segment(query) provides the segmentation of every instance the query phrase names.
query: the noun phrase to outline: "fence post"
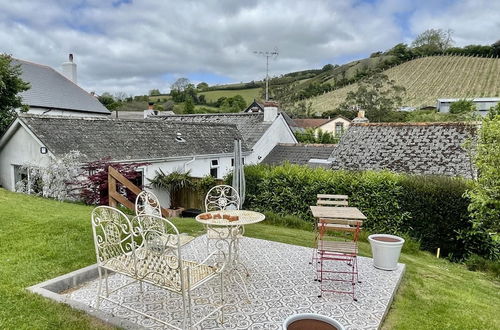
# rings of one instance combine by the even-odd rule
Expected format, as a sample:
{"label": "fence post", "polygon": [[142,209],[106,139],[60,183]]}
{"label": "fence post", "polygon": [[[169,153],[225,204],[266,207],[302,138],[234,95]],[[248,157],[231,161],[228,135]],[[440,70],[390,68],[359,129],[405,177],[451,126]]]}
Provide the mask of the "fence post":
{"label": "fence post", "polygon": [[112,196],[111,192],[115,192],[116,190],[116,179],[110,174],[109,167],[108,170],[108,195],[109,203],[108,201],[109,206],[117,208],[117,202]]}

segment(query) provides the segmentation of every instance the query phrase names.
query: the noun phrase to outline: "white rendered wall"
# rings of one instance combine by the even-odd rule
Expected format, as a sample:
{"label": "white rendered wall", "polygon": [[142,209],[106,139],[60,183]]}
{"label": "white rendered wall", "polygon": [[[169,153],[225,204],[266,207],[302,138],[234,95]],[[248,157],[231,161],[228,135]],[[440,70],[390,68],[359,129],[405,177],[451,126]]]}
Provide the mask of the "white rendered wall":
{"label": "white rendered wall", "polygon": [[41,154],[40,149],[41,145],[26,131],[24,127],[20,126],[10,139],[0,151],[0,184],[5,188],[12,191],[15,190],[14,165],[23,165],[27,163],[34,163],[43,166],[48,164],[50,157],[48,154]]}
{"label": "white rendered wall", "polygon": [[342,118],[337,118],[317,128],[320,129],[323,131],[333,133],[331,134],[335,135],[335,125],[340,122],[343,123],[344,132],[347,130],[350,124],[350,122],[349,121]]}
{"label": "white rendered wall", "polygon": [[253,152],[246,159],[245,164],[256,164],[261,162],[278,143],[297,143],[297,141],[287,124],[281,115],[279,115],[269,128],[257,142],[253,147]]}
{"label": "white rendered wall", "polygon": [[[165,162],[159,162],[153,163],[142,168],[144,176],[144,185],[149,186],[151,182],[147,179],[152,179],[160,169],[166,174],[168,174],[174,171],[190,171],[190,175],[193,177],[203,177],[210,174],[211,165],[211,161],[217,159],[219,164],[218,171],[218,178],[221,179],[233,170],[231,163],[232,156],[227,155],[227,156],[216,156],[209,158],[200,158],[196,157],[194,161],[191,162],[192,158],[184,160]],[[152,192],[158,197],[162,207],[170,207],[170,198],[168,192],[150,187],[145,189]]]}

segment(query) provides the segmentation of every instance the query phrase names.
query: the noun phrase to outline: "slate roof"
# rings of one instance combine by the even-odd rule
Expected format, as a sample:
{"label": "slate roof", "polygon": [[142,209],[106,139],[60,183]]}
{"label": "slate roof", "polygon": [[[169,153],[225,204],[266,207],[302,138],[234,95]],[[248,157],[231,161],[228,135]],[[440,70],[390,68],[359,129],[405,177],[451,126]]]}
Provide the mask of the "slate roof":
{"label": "slate roof", "polygon": [[240,132],[246,144],[251,148],[258,141],[271,125],[271,122],[263,122],[264,117],[263,113],[221,113],[219,114],[202,114],[180,115],[166,116],[160,115],[152,118],[158,118],[166,122],[202,123],[210,124],[211,123],[234,124]]}
{"label": "slate roof", "polygon": [[463,123],[365,123],[361,124],[353,124],[342,137],[339,143],[330,156],[333,169],[362,170],[380,170],[385,169],[397,172],[402,172],[414,174],[429,174],[466,177],[471,178],[474,174],[469,156],[463,145],[467,140],[476,136],[478,125]]}
{"label": "slate roof", "polygon": [[330,155],[333,151],[336,145],[330,144],[277,144],[261,163],[272,165],[279,165],[288,161],[289,163],[303,165],[308,164],[310,159],[328,159]]}
{"label": "slate roof", "polygon": [[[78,150],[87,156],[87,160],[95,160],[111,156],[113,160],[151,160],[160,158],[229,153],[234,152],[234,138],[242,138],[235,125],[215,123],[187,123],[144,120],[129,120],[98,118],[85,118],[53,116],[20,115],[20,120],[26,124],[29,128],[45,145],[54,155],[62,155],[73,150]],[[176,136],[179,131],[186,142],[176,142]],[[245,152],[249,150],[243,142],[242,147]]]}
{"label": "slate roof", "polygon": [[264,104],[259,102],[257,102],[254,98],[254,101],[242,112],[260,112],[264,111]]}
{"label": "slate roof", "polygon": [[291,129],[293,131],[295,131],[298,127],[298,126],[292,118],[284,111],[282,111],[278,112],[282,115],[285,121]]}
{"label": "slate roof", "polygon": [[329,122],[331,120],[329,119],[325,119],[321,118],[315,119],[307,118],[305,119],[294,119],[295,122],[298,127],[305,128],[316,128],[325,124]]}
{"label": "slate roof", "polygon": [[110,114],[110,112],[93,96],[88,93],[77,85],[55,70],[48,66],[33,63],[16,59],[11,62],[15,65],[20,63],[22,71],[21,78],[25,81],[30,83],[31,87],[30,89],[20,94],[24,103],[32,107],[36,107],[73,110],[91,113]]}

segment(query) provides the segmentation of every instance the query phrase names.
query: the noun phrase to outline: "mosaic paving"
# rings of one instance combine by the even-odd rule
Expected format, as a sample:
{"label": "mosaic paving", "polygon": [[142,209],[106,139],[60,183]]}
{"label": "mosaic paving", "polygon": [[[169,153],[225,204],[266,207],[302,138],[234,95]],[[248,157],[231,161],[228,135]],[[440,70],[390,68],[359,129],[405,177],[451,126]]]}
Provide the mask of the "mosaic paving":
{"label": "mosaic paving", "polygon": [[[319,284],[314,281],[315,271],[309,263],[313,251],[309,248],[244,237],[241,241],[241,261],[250,271],[251,275],[246,281],[251,301],[247,300],[243,291],[238,285],[229,279],[225,279],[225,295],[228,305],[225,309],[224,324],[218,323],[216,313],[200,324],[199,329],[279,329],[282,323],[288,316],[299,313],[317,313],[332,317],[344,324],[347,329],[375,329],[379,327],[404,270],[404,265],[399,263],[396,271],[384,271],[376,269],[372,266],[372,259],[360,257],[358,262],[361,284],[356,285],[357,302],[353,301],[351,296],[343,294],[323,293],[323,298],[318,298]],[[168,322],[181,325],[181,300],[179,296],[149,285],[144,286],[144,295],[139,295],[139,286],[134,284],[119,291],[110,297]],[[198,321],[211,307],[211,303],[220,302],[220,289],[219,280],[215,279],[205,285],[193,291],[193,318]],[[155,321],[141,316],[109,302],[102,301],[101,306],[102,311],[124,318],[141,326],[153,329],[163,329],[163,325]],[[94,307],[98,280],[93,280],[65,295],[69,298]],[[200,261],[206,257],[206,237],[202,235],[183,247],[184,258]],[[117,287],[127,281],[123,276],[115,274],[109,277],[110,288]],[[327,285],[335,285],[339,289],[339,283],[331,282]]]}

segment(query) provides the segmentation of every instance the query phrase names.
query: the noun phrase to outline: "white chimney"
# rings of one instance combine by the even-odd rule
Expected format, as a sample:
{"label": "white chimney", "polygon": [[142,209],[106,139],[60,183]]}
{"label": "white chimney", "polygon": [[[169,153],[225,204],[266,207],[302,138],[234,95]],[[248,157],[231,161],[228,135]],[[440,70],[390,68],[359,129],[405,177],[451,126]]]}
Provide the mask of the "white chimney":
{"label": "white chimney", "polygon": [[273,122],[276,118],[278,114],[278,105],[276,102],[268,101],[264,103],[264,122]]}
{"label": "white chimney", "polygon": [[143,111],[143,115],[145,120],[148,116],[153,116],[157,115],[157,111],[155,110],[154,109],[154,102],[148,102],[148,109]]}
{"label": "white chimney", "polygon": [[73,54],[69,54],[69,58],[68,62],[64,62],[62,65],[62,72],[64,76],[76,84],[77,84],[77,67],[76,63],[73,62]]}
{"label": "white chimney", "polygon": [[357,115],[358,116],[351,121],[354,123],[367,123],[369,122],[368,118],[365,117],[365,111],[361,110],[359,110]]}

